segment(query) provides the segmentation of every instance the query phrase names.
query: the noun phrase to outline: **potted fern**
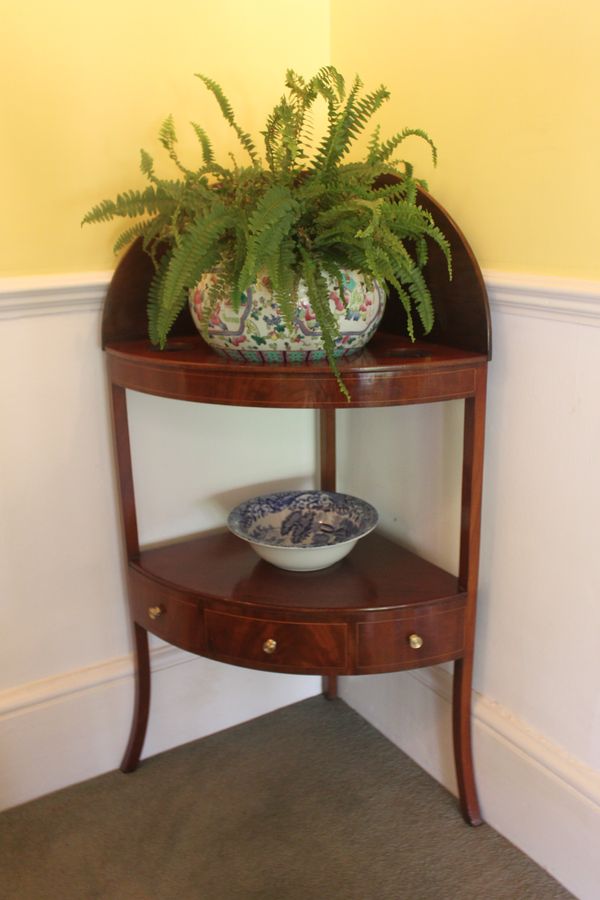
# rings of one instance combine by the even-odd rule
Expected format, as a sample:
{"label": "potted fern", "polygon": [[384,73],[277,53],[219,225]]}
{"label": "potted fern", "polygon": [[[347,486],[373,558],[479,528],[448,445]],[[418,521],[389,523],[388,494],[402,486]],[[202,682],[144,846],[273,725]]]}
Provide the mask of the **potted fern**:
{"label": "potted fern", "polygon": [[[206,131],[198,123],[191,123],[199,141],[202,159],[198,168],[186,168],[176,150],[177,137],[171,115],[161,126],[159,140],[178,170],[176,180],[158,177],[150,154],[141,150],[141,169],[150,184],[143,190],[130,190],[91,208],[82,222],[102,222],[118,217],[136,219],[115,242],[116,253],[137,239],[154,261],[155,273],[148,295],[148,321],[150,342],[164,349],[173,324],[190,297],[193,319],[204,336],[224,352],[257,359],[256,347],[272,348],[260,359],[276,359],[287,352],[291,360],[319,354],[325,356],[344,393],[336,358],[363,345],[376,328],[383,309],[384,294],[393,293],[405,308],[407,333],[413,339],[415,311],[425,334],[433,326],[434,312],[431,295],[423,277],[430,239],[442,249],[452,276],[449,244],[429,213],[418,204],[418,187],[425,184],[414,176],[411,163],[393,158],[398,148],[411,135],[428,142],[435,165],[437,149],[425,131],[407,128],[382,141],[378,125],[371,134],[362,161],[348,161],[348,151],[390,95],[384,85],[366,94],[358,76],[347,91],[343,75],[329,65],[307,80],[290,69],[285,78],[286,93],[268,116],[264,131],[264,161],[251,136],[240,127],[230,104],[218,83],[204,75],[197,75],[216,100],[225,119],[234,130],[247,157],[246,164],[220,165]],[[312,146],[311,111],[319,100],[327,105],[326,133]],[[311,338],[307,350],[301,342]]]}

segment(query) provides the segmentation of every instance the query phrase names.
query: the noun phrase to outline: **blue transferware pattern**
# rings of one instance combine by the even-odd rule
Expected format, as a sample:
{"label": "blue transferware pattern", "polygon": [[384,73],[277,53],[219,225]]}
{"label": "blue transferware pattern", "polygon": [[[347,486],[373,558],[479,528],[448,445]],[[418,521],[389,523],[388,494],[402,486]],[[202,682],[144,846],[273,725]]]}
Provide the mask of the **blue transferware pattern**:
{"label": "blue transferware pattern", "polygon": [[365,501],[342,493],[314,490],[310,491],[282,491],[256,497],[241,503],[228,516],[228,526],[233,533],[246,540],[268,546],[304,549],[330,546],[356,540],[375,528],[379,517],[375,508]]}
{"label": "blue transferware pattern", "polygon": [[[299,283],[297,311],[291,336],[287,330],[278,306],[273,297],[268,276],[259,277],[254,285],[243,294],[239,310],[235,312],[229,298],[218,299],[207,321],[204,306],[210,292],[219,281],[214,273],[209,273],[202,278],[194,290],[190,292],[190,308],[193,320],[204,339],[220,354],[230,358],[257,363],[304,362],[308,360],[321,360],[325,358],[320,332],[303,283]],[[330,307],[338,322],[341,334],[335,343],[335,356],[351,355],[361,350],[374,334],[382,318],[385,306],[385,294],[376,281],[372,283],[372,288],[368,289],[364,276],[356,272],[344,271],[344,297],[331,282]]]}

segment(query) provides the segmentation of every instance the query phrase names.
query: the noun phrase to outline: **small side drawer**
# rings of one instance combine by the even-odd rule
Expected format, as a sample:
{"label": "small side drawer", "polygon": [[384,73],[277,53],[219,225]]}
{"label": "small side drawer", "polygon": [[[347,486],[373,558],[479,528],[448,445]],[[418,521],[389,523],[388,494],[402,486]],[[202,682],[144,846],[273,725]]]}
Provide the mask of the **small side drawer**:
{"label": "small side drawer", "polygon": [[240,665],[274,670],[310,673],[317,673],[325,669],[343,669],[346,664],[346,625],[342,623],[290,623],[249,618],[207,609],[205,615],[208,654],[224,661]]}
{"label": "small side drawer", "polygon": [[166,588],[134,569],[129,570],[129,593],[132,618],[145,629],[165,641],[193,653],[203,653],[205,648],[202,609],[196,600],[182,592]]}
{"label": "small side drawer", "polygon": [[391,671],[429,665],[459,657],[464,647],[464,608],[441,609],[435,605],[427,610],[401,618],[358,624],[357,672]]}

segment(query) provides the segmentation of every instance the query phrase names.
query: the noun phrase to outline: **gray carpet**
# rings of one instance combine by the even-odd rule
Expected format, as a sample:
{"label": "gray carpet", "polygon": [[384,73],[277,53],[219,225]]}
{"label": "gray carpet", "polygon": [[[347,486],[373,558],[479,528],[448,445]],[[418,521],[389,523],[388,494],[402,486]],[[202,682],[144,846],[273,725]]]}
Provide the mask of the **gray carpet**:
{"label": "gray carpet", "polygon": [[147,760],[132,774],[110,773],[0,814],[0,897],[4,900],[259,900],[510,900],[556,900],[572,896],[488,826],[473,829],[462,822],[455,799],[341,701],[330,703],[319,696]]}

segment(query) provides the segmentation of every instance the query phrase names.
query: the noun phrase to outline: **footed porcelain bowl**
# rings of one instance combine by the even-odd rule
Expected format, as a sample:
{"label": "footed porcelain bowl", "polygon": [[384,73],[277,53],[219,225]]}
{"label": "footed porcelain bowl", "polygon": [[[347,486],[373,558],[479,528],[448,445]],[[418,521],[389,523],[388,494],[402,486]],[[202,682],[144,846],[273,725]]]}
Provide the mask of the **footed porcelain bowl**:
{"label": "footed porcelain bowl", "polygon": [[359,498],[341,493],[315,490],[276,492],[258,496],[243,502],[230,512],[227,523],[230,530],[241,539],[248,541],[258,555],[268,562],[280,568],[292,571],[314,571],[328,567],[346,556],[359,540],[375,528],[378,521],[378,513],[372,505]]}

